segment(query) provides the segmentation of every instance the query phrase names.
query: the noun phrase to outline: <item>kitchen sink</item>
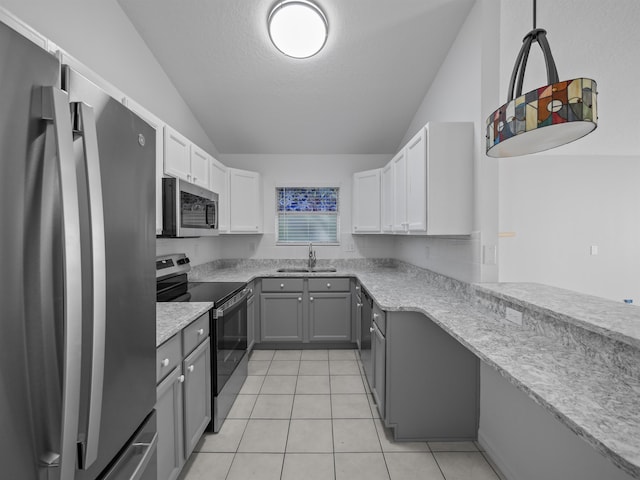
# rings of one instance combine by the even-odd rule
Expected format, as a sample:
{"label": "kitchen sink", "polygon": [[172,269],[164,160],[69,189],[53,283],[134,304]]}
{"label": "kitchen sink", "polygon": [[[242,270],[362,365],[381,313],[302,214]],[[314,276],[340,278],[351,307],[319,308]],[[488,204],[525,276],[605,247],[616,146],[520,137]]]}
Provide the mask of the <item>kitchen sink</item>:
{"label": "kitchen sink", "polygon": [[315,267],[310,269],[305,267],[285,267],[277,269],[277,272],[288,273],[314,273],[333,272],[337,271],[335,267]]}

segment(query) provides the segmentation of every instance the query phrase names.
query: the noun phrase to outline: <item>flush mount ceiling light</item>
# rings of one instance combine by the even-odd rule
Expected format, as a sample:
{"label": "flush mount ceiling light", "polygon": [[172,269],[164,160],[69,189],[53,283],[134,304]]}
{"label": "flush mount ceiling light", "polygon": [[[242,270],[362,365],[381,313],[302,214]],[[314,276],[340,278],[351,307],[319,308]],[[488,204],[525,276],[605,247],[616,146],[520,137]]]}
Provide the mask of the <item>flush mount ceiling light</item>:
{"label": "flush mount ceiling light", "polygon": [[271,11],[268,18],[268,25],[269,33],[272,43],[284,54],[291,57],[300,59],[310,57],[318,53],[323,47],[327,39],[328,25],[326,17],[320,8],[307,0],[286,0],[277,3]]}
{"label": "flush mount ceiling light", "polygon": [[[588,78],[577,78],[560,82],[556,68],[546,36],[546,30],[536,28],[536,0],[533,0],[533,29],[525,36],[511,76],[507,102],[489,116],[487,120],[486,154],[491,157],[508,157],[536,153],[566,144],[585,136],[597,127],[596,82]],[[538,42],[544,55],[548,84],[522,95],[523,78],[532,42]],[[514,89],[517,76],[518,82],[514,100]]]}

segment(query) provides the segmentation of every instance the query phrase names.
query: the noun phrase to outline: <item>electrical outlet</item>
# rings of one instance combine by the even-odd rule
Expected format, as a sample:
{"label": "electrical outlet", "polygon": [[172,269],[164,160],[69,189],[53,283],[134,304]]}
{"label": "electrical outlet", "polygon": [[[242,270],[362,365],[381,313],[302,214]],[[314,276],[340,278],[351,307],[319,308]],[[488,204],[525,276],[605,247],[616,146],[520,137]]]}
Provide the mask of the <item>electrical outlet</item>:
{"label": "electrical outlet", "polygon": [[509,307],[506,307],[505,317],[508,321],[517,325],[522,326],[523,320],[522,321],[523,314],[522,312]]}

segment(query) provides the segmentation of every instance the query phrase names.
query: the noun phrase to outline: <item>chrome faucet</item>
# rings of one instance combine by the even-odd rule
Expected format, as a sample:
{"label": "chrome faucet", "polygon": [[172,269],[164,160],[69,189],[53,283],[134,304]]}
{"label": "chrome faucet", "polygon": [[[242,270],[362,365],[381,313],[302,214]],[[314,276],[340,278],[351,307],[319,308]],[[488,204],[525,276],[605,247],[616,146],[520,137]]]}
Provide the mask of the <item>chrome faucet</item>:
{"label": "chrome faucet", "polygon": [[316,264],[316,253],[313,249],[312,243],[310,241],[309,245],[308,260],[308,269],[310,270],[314,268]]}

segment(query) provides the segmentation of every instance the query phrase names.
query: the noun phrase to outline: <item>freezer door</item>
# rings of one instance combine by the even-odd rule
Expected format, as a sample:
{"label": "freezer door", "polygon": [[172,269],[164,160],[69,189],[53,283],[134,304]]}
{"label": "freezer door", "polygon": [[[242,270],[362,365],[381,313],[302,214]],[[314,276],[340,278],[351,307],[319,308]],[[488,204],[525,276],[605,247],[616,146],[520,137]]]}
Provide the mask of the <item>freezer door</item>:
{"label": "freezer door", "polygon": [[[155,130],[136,115],[71,68],[63,67],[63,87],[69,94],[75,135],[74,146],[81,184],[80,192],[83,284],[86,295],[83,304],[85,322],[83,326],[81,411],[78,440],[80,448],[79,468],[75,480],[91,480],[97,477],[118,454],[153,409],[155,402]],[[102,226],[94,209],[96,199],[101,202]],[[102,243],[95,231],[102,229],[104,233]],[[99,320],[104,313],[104,324]]]}
{"label": "freezer door", "polygon": [[152,414],[148,417],[125,448],[113,465],[108,470],[105,474],[103,480],[157,480],[157,448],[158,438],[156,413],[154,409]]}
{"label": "freezer door", "polygon": [[47,471],[59,474],[59,467],[46,468],[46,464],[59,463],[62,403],[61,382],[63,363],[62,327],[64,290],[60,181],[52,123],[41,119],[42,107],[42,87],[59,85],[59,65],[56,59],[0,22],[0,176],[0,264],[2,268],[2,285],[0,289],[0,407],[0,462],[3,478],[30,480],[44,478]]}

